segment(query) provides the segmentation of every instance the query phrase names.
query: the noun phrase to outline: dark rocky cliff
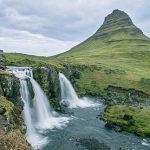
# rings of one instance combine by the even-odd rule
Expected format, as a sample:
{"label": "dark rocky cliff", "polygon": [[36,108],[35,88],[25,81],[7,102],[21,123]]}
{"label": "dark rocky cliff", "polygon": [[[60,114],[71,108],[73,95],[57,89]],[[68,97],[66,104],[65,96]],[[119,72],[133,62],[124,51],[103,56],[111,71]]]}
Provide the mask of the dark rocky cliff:
{"label": "dark rocky cliff", "polygon": [[17,78],[13,75],[3,70],[0,70],[0,130],[7,131],[19,130],[19,131],[23,132],[25,131],[24,122],[22,117],[23,103],[21,99],[20,90],[20,83],[18,78]]}
{"label": "dark rocky cliff", "polygon": [[60,88],[58,72],[56,68],[52,67],[37,67],[33,69],[33,74],[34,78],[40,85],[42,89],[43,89],[47,96],[51,104],[54,108],[59,110],[60,108],[59,102],[60,98]]}
{"label": "dark rocky cliff", "polygon": [[6,62],[7,62],[5,57],[1,52],[0,55],[0,69],[5,69]]}
{"label": "dark rocky cliff", "polygon": [[13,75],[7,73],[5,74],[1,74],[0,77],[0,95],[5,97],[10,101],[21,110],[22,110],[23,106],[23,103],[21,99],[20,90],[20,83],[18,78],[17,78]]}

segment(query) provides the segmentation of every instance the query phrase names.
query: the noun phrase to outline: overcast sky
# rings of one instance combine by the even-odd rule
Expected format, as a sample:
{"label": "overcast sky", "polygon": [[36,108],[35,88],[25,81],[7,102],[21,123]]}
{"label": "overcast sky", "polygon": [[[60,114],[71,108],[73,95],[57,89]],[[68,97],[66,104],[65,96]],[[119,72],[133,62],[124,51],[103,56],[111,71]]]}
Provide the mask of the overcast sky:
{"label": "overcast sky", "polygon": [[150,0],[92,0],[0,0],[0,49],[3,49],[7,52],[18,52],[30,54],[39,55],[49,56],[63,52],[70,49],[72,47],[85,39],[94,33],[102,24],[105,16],[111,13],[115,9],[119,9],[125,11],[131,18],[136,25],[143,30],[144,33],[148,36],[150,36]]}

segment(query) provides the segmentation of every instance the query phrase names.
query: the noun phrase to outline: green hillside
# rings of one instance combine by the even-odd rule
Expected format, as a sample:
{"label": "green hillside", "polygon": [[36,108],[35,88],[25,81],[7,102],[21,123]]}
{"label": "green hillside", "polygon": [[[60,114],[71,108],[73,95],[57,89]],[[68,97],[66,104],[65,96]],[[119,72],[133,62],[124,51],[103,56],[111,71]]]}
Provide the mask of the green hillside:
{"label": "green hillside", "polygon": [[[134,25],[132,21],[128,15],[124,12],[119,10],[114,10],[111,14],[106,17],[103,24],[97,31],[97,32],[85,41],[66,52],[52,57],[42,57],[32,56],[20,54],[5,54],[7,60],[9,65],[22,65],[33,66],[42,65],[40,66],[52,65],[62,69],[64,64],[76,66],[86,65],[87,66],[95,66],[100,69],[92,71],[83,71],[80,77],[80,79],[76,80],[75,86],[78,94],[84,95],[85,94],[100,95],[104,94],[105,89],[110,85],[118,87],[122,87],[126,89],[133,88],[144,92],[150,95],[150,38],[144,35],[142,31]],[[97,83],[93,85],[94,81]]]}
{"label": "green hillside", "polygon": [[[6,65],[21,66],[29,66],[33,67],[33,73],[35,78],[49,97],[50,102],[57,107],[59,106],[56,95],[59,95],[59,84],[58,71],[64,73],[70,80],[79,96],[83,96],[88,95],[101,97],[104,101],[107,107],[101,117],[105,121],[107,122],[107,127],[115,129],[115,125],[121,131],[126,131],[143,136],[150,136],[150,110],[149,112],[150,104],[150,38],[144,35],[142,31],[134,25],[131,19],[125,12],[118,10],[114,10],[111,14],[106,17],[103,24],[96,32],[96,33],[80,44],[76,46],[69,51],[52,57],[43,57],[12,53],[6,53],[0,54],[0,69],[4,69]],[[1,75],[8,75],[2,70],[0,70]],[[57,93],[55,93],[55,87]]]}
{"label": "green hillside", "polygon": [[106,17],[102,26],[98,29],[96,33],[85,41],[73,48],[69,51],[59,55],[53,57],[53,60],[64,63],[94,65],[101,66],[102,69],[98,71],[83,74],[82,79],[78,82],[79,86],[86,87],[90,89],[90,83],[94,80],[96,81],[99,88],[106,87],[110,85],[118,86],[126,88],[133,88],[144,91],[150,94],[150,38],[144,35],[142,31],[134,25],[132,21],[128,15],[124,12],[119,10],[114,10],[111,14]]}

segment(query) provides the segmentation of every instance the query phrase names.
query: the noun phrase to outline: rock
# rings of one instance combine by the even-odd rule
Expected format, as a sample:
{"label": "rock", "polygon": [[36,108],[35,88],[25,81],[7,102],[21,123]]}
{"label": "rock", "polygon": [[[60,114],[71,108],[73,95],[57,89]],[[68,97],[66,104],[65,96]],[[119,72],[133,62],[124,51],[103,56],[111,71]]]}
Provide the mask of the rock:
{"label": "rock", "polygon": [[6,111],[6,109],[2,106],[0,106],[0,115],[3,115]]}
{"label": "rock", "polygon": [[46,67],[37,67],[33,69],[33,74],[34,78],[40,85],[46,94],[52,106],[56,109],[56,108],[60,108],[59,102],[60,96],[60,86],[58,74],[57,68],[56,70],[54,67],[50,66]]}
{"label": "rock", "polygon": [[150,95],[147,95],[149,94],[143,92],[143,91],[136,90],[132,88],[131,89],[127,89],[120,87],[110,85],[104,90],[107,92],[107,96],[104,97],[105,101],[106,104],[110,104],[110,103],[114,104],[116,103],[121,104],[125,104],[132,105],[138,107],[146,107],[150,106],[150,101],[149,103]]}
{"label": "rock", "polygon": [[0,75],[0,95],[5,97],[10,101],[21,110],[22,110],[23,106],[23,103],[21,99],[20,90],[20,83],[19,79],[14,76],[10,76],[4,75],[5,76]]}
{"label": "rock", "polygon": [[81,138],[80,137],[79,142],[81,145],[82,146],[83,146],[88,150],[110,150],[111,148],[104,143],[100,143],[97,139],[91,138]]}
{"label": "rock", "polygon": [[7,131],[11,131],[15,129],[17,129],[17,130],[22,126],[24,126],[24,124],[22,116],[19,109],[11,102],[6,99],[5,97],[1,96],[0,97],[0,130]]}
{"label": "rock", "polygon": [[0,69],[4,69],[3,70],[6,68],[6,64],[7,62],[5,57],[2,52],[1,54],[0,52]]}

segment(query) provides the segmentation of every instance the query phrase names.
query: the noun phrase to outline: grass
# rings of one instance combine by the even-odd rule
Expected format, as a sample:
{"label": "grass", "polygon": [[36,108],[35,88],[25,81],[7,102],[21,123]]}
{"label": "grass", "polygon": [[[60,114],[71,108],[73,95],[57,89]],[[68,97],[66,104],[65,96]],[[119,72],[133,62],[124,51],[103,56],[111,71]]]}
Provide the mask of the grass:
{"label": "grass", "polygon": [[[83,65],[90,66],[96,66],[101,68],[101,70],[87,71],[82,71],[81,78],[77,80],[75,85],[77,90],[78,87],[81,94],[85,94],[87,90],[93,95],[100,95],[105,94],[105,88],[109,86],[109,85],[118,86],[125,88],[133,88],[136,90],[140,90],[150,95],[150,82],[146,82],[150,80],[150,39],[146,36],[131,22],[123,21],[119,22],[104,26],[104,25],[92,36],[80,44],[76,46],[69,51],[52,57],[45,57],[31,56],[23,54],[5,54],[5,56],[9,65],[30,66],[34,67],[39,66],[52,66],[56,68],[60,71],[63,71],[63,65],[66,64],[79,66]],[[112,13],[110,19],[115,21],[118,16],[114,13]],[[113,73],[107,73],[106,69],[107,71]],[[93,85],[94,81],[97,83]],[[128,16],[124,15],[123,18]]]}
{"label": "grass", "polygon": [[0,149],[3,150],[32,150],[31,146],[28,145],[26,141],[20,133],[16,132],[4,133],[6,132],[0,131]]}
{"label": "grass", "polygon": [[104,113],[103,112],[102,119],[104,120],[108,123],[112,125],[112,126],[116,126],[116,125],[120,127],[123,131],[127,131],[131,133],[135,133],[136,134],[144,137],[145,136],[150,136],[150,110],[148,109],[143,109],[131,107],[123,105],[110,105],[112,106],[108,106]]}
{"label": "grass", "polygon": [[14,107],[15,107],[13,103],[7,100],[5,97],[1,96],[0,97],[0,105],[5,108],[7,113],[11,113],[14,109]]}
{"label": "grass", "polygon": [[[6,110],[5,114],[1,114],[5,116],[6,119],[7,117],[8,125],[8,130],[20,129],[20,131],[21,131],[23,127],[23,123],[22,123],[23,121],[21,115],[19,111],[14,105],[12,102],[8,101],[5,97],[1,96],[0,97],[0,107],[4,108]],[[0,126],[3,126],[3,122],[0,122]]]}
{"label": "grass", "polygon": [[[150,78],[150,41],[126,41],[116,42],[108,44],[100,40],[90,41],[83,44],[85,45],[78,46],[73,49],[72,50],[61,55],[56,56],[52,57],[40,57],[18,54],[19,55],[13,54],[5,54],[7,60],[15,65],[24,66],[47,66],[51,65],[55,67],[59,70],[62,70],[64,64],[74,65],[78,66],[79,65],[85,65],[89,66],[94,65],[103,69],[99,71],[96,70],[92,72],[82,72],[81,79],[77,80],[77,88],[80,87],[80,90],[83,94],[84,88],[90,91],[91,84],[93,80],[96,81],[96,88],[92,90],[96,90],[93,94],[101,92],[104,93],[104,89],[109,85],[119,86],[125,88],[134,88],[137,90],[141,90],[146,93],[150,95],[150,84],[140,81],[143,79],[149,80]],[[117,73],[112,73],[108,74],[103,71],[105,70],[112,70]],[[102,89],[98,92],[97,90]],[[144,46],[139,46],[143,44]]]}
{"label": "grass", "polygon": [[4,55],[7,61],[6,65],[13,66],[24,66],[31,67],[46,66],[44,67],[49,66],[51,66],[56,68],[60,68],[61,66],[60,64],[55,62],[56,61],[50,61],[52,60],[47,57],[43,57],[31,55],[24,54],[18,53],[4,53]]}

